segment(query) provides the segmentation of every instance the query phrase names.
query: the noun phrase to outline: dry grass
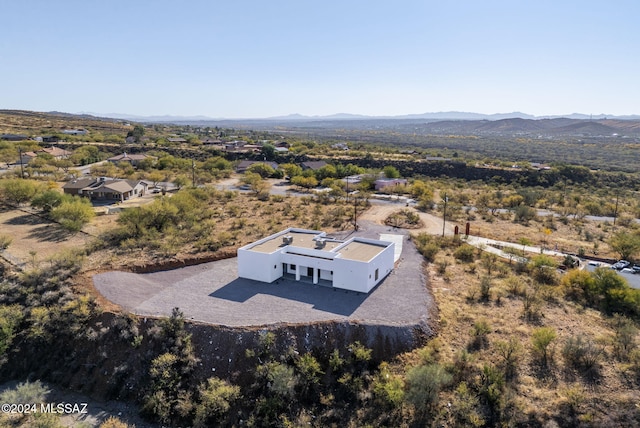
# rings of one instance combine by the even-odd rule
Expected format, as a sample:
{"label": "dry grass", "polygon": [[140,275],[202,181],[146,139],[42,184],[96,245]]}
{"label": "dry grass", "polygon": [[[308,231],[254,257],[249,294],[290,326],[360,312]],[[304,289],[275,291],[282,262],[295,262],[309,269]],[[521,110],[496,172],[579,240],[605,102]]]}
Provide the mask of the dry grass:
{"label": "dry grass", "polygon": [[60,115],[27,111],[9,110],[0,110],[0,133],[15,133],[19,134],[23,133],[44,132],[53,133],[58,132],[64,129],[73,129],[80,128],[109,133],[125,134],[132,126],[126,126],[120,121],[112,119],[102,120],[75,116]]}
{"label": "dry grass", "polygon": [[0,210],[0,222],[2,234],[12,237],[12,244],[3,252],[6,258],[15,263],[28,263],[35,264],[56,255],[65,250],[81,249],[91,240],[90,236],[83,233],[70,234],[64,230],[57,224],[24,210],[9,210]]}
{"label": "dry grass", "polygon": [[[553,219],[545,217],[540,217],[532,221],[527,225],[513,222],[513,215],[509,213],[493,216],[489,214],[485,215],[484,219],[478,215],[470,222],[471,234],[497,240],[517,243],[522,238],[526,238],[535,246],[545,247],[552,250],[556,248],[560,251],[578,254],[583,247],[586,255],[594,255],[594,247],[599,257],[617,257],[606,242],[611,235],[613,229],[611,225],[605,222],[574,219],[568,219],[566,223],[558,219]],[[457,222],[463,231],[466,219],[462,218]]]}
{"label": "dry grass", "polygon": [[[523,316],[523,298],[509,293],[505,278],[492,278],[491,299],[483,302],[479,297],[480,277],[486,273],[479,265],[473,274],[469,265],[457,263],[451,255],[441,253],[428,269],[431,284],[440,312],[440,328],[438,340],[441,345],[440,356],[444,363],[453,364],[462,350],[470,350],[476,373],[485,364],[497,364],[501,359],[494,344],[516,338],[524,350],[517,368],[517,379],[511,384],[516,395],[515,401],[523,413],[533,415],[538,421],[545,421],[552,416],[566,412],[567,403],[573,400],[579,401],[575,410],[583,420],[605,420],[611,413],[622,412],[626,403],[640,401],[640,392],[634,382],[630,382],[624,372],[624,365],[614,360],[611,340],[614,334],[609,325],[609,320],[598,311],[582,307],[564,300],[556,285],[543,290],[539,308],[540,317],[532,321]],[[578,374],[566,367],[560,352],[565,339],[579,335],[594,340],[606,349],[596,377],[590,378]],[[554,363],[548,368],[541,368],[532,355],[531,339],[533,330],[541,326],[549,326],[557,332]],[[475,348],[471,345],[474,339],[472,334],[474,323],[485,319],[490,327],[487,346]],[[439,273],[437,264],[445,260],[450,264],[445,274]],[[416,363],[420,354],[415,352],[404,358],[406,363]],[[447,392],[441,402],[446,402],[453,399],[453,395]]]}

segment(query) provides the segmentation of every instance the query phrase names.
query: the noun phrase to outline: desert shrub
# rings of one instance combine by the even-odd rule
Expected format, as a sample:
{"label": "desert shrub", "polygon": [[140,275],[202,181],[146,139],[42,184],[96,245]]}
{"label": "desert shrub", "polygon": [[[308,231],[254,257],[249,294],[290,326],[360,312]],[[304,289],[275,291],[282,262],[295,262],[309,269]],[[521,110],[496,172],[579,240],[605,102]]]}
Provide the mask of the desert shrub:
{"label": "desert shrub", "polygon": [[393,227],[402,228],[415,228],[419,227],[422,223],[419,215],[416,213],[408,209],[403,209],[390,214],[385,220],[385,224]]}
{"label": "desert shrub", "polygon": [[436,243],[432,235],[424,233],[420,233],[412,238],[418,250],[423,256],[427,261],[432,262],[435,260],[435,257],[440,250],[440,246]]}
{"label": "desert shrub", "polygon": [[514,222],[520,223],[526,225],[532,220],[536,218],[536,211],[532,208],[523,204],[520,204],[515,208],[514,213]]}
{"label": "desert shrub", "polygon": [[402,377],[391,372],[388,362],[382,362],[379,367],[379,370],[373,381],[372,386],[375,399],[383,405],[393,408],[400,406],[404,399],[405,392],[404,391],[405,383]]}
{"label": "desert shrub", "polygon": [[479,401],[477,395],[472,391],[469,388],[465,382],[461,382],[456,389],[451,403],[450,410],[453,421],[452,426],[477,427],[481,427],[485,425],[485,421],[479,409]]}
{"label": "desert shrub", "polygon": [[487,276],[491,276],[492,272],[496,269],[498,262],[498,258],[496,254],[488,252],[484,252],[481,256],[481,260],[480,263],[487,272]]}
{"label": "desert shrub", "polygon": [[617,358],[621,360],[627,360],[632,351],[637,348],[636,338],[638,331],[638,329],[633,321],[624,316],[619,314],[615,314],[612,321],[612,326],[614,330],[615,334],[613,339],[614,343],[614,352]]}
{"label": "desert shrub", "polygon": [[219,424],[229,411],[232,405],[240,396],[240,388],[216,377],[210,378],[198,388],[198,401],[195,406],[194,427],[205,427]]}
{"label": "desert shrub", "polygon": [[504,280],[504,284],[506,289],[510,295],[515,296],[522,296],[526,289],[526,283],[522,277],[516,276],[510,276]]}
{"label": "desert shrub", "polygon": [[507,341],[496,341],[495,346],[496,350],[501,360],[501,364],[507,379],[511,379],[515,377],[517,372],[517,368],[522,356],[523,350],[521,343],[516,337],[512,337]]}
{"label": "desert shrub", "polygon": [[542,315],[541,310],[541,299],[539,298],[537,289],[527,288],[522,296],[523,308],[523,316],[525,320],[530,321],[535,321],[539,319]]}
{"label": "desert shrub", "polygon": [[569,367],[591,375],[597,374],[600,361],[604,353],[604,348],[590,340],[586,339],[581,335],[567,338],[562,349],[562,354],[566,365]]}
{"label": "desert shrub", "polygon": [[474,261],[475,257],[475,248],[468,244],[463,244],[455,250],[453,254],[456,259],[461,261],[469,263]]}
{"label": "desert shrub", "polygon": [[529,268],[535,280],[542,284],[553,284],[557,283],[557,278],[556,269],[557,265],[554,259],[545,255],[537,255],[532,258],[529,264]]}
{"label": "desert shrub", "polygon": [[472,341],[469,347],[472,350],[476,350],[481,349],[488,346],[488,335],[491,330],[489,323],[484,319],[480,319],[474,323],[471,331]]}
{"label": "desert shrub", "polygon": [[452,377],[440,364],[431,364],[429,365],[423,365],[411,368],[407,373],[406,380],[408,386],[406,391],[405,398],[407,402],[414,406],[417,412],[424,417],[437,404],[439,391],[451,382]]}
{"label": "desert shrub", "polygon": [[584,304],[594,300],[596,296],[595,283],[591,274],[585,270],[571,270],[562,276],[560,283],[567,298]]}
{"label": "desert shrub", "polygon": [[76,232],[80,231],[82,227],[92,219],[96,215],[90,202],[88,199],[80,197],[75,197],[70,201],[63,201],[62,203],[51,210],[51,217],[61,225],[62,227],[70,232]]}
{"label": "desert shrub", "polygon": [[452,374],[455,383],[470,381],[472,379],[474,370],[474,355],[465,349],[461,349],[455,356],[453,362],[449,365],[449,370]]}
{"label": "desert shrub", "polygon": [[449,262],[447,260],[443,260],[437,263],[437,270],[438,274],[443,275],[445,274],[448,266],[449,266]]}
{"label": "desert shrub", "polygon": [[127,424],[123,422],[119,419],[115,417],[112,416],[107,419],[101,424],[100,424],[99,428],[130,428],[130,425]]}
{"label": "desert shrub", "polygon": [[552,343],[557,337],[555,330],[550,327],[541,327],[533,330],[531,339],[532,341],[532,350],[534,359],[544,366],[546,366],[553,361],[553,350]]}
{"label": "desert shrub", "polygon": [[9,306],[3,305],[0,308],[0,357],[4,355],[10,347],[15,337],[18,332],[18,328],[23,318],[23,309],[18,305],[13,305]]}
{"label": "desert shrub", "polygon": [[491,293],[492,284],[491,279],[489,276],[483,276],[480,281],[480,299],[484,301],[488,301],[490,299]]}
{"label": "desert shrub", "polygon": [[27,381],[20,383],[14,388],[5,390],[0,396],[1,403],[23,403],[21,404],[30,403],[41,403],[46,402],[46,398],[50,391],[38,380],[33,382]]}
{"label": "desert shrub", "polygon": [[20,205],[29,201],[36,195],[41,185],[33,180],[17,179],[5,179],[0,182],[0,200],[11,204]]}
{"label": "desert shrub", "polygon": [[321,377],[324,373],[321,368],[320,364],[314,356],[309,353],[304,353],[296,362],[296,369],[299,374],[300,382],[305,393],[319,383]]}
{"label": "desert shrub", "polygon": [[334,349],[330,355],[329,358],[329,367],[335,372],[336,372],[342,369],[345,363],[345,361],[340,355],[340,353],[338,349]]}
{"label": "desert shrub", "polygon": [[7,249],[12,242],[13,240],[10,236],[6,235],[0,235],[0,251]]}
{"label": "desert shrub", "polygon": [[269,388],[272,392],[284,398],[292,398],[295,393],[295,388],[298,383],[298,378],[295,374],[293,368],[285,364],[277,362],[270,362],[264,366],[263,371],[268,382]]}
{"label": "desert shrub", "polygon": [[480,393],[487,403],[492,412],[495,412],[498,408],[504,392],[505,380],[503,371],[493,365],[485,364],[482,369],[480,380]]}

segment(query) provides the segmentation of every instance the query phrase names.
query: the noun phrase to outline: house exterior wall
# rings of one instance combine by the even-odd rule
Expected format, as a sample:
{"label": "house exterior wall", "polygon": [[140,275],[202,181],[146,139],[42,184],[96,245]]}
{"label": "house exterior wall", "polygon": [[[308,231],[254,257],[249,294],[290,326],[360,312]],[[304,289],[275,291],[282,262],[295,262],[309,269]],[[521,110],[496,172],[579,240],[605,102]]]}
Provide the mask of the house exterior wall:
{"label": "house exterior wall", "polygon": [[237,253],[238,257],[238,276],[240,277],[268,283],[270,283],[282,277],[283,273],[283,266],[280,252],[270,253],[261,253],[240,248]]}
{"label": "house exterior wall", "polygon": [[[275,247],[271,253],[252,250],[256,246],[285,235],[289,231],[296,231],[296,229],[288,229],[278,234],[273,235],[238,249],[238,273],[239,277],[270,283],[280,278],[286,273],[294,276],[296,280],[304,279],[317,285],[321,281],[331,281],[333,287],[360,292],[367,293],[384,280],[394,267],[394,243],[355,237],[355,241],[380,246],[381,250],[369,260],[359,260],[345,257],[340,253],[340,249],[348,245],[351,239],[332,250],[312,248],[289,245]],[[324,235],[321,231],[316,236]]]}
{"label": "house exterior wall", "polygon": [[[377,285],[392,271],[394,264],[394,245],[392,244],[386,248],[375,257],[367,262],[339,258],[335,259],[335,265],[333,279],[333,286],[339,288],[366,293],[370,292],[373,288]],[[376,278],[375,271],[378,270],[378,277]]]}

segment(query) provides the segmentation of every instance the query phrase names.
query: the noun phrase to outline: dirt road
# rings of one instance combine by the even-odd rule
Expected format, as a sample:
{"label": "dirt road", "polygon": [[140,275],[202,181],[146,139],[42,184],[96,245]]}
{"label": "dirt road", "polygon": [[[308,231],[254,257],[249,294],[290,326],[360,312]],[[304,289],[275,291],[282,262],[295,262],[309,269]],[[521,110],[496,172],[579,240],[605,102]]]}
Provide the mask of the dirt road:
{"label": "dirt road", "polygon": [[[442,234],[442,218],[432,214],[420,212],[411,207],[406,207],[402,204],[398,204],[385,202],[380,202],[373,200],[371,200],[372,206],[364,213],[359,218],[359,219],[373,222],[377,224],[383,225],[386,218],[393,213],[402,209],[408,209],[418,213],[424,225],[423,227],[411,230],[412,233],[416,233],[425,232],[431,234]],[[449,222],[447,222],[445,228],[445,234],[449,235],[453,234],[454,226]]]}

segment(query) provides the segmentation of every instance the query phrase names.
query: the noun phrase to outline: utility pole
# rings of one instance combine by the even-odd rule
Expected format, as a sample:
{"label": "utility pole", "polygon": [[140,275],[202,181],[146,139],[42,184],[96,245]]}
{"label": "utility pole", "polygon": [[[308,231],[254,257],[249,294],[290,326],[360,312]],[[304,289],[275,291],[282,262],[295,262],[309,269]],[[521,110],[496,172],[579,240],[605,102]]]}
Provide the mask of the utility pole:
{"label": "utility pole", "polygon": [[617,192],[616,195],[616,199],[614,213],[613,227],[615,227],[616,223],[618,209],[619,197],[619,192]]}
{"label": "utility pole", "polygon": [[21,178],[24,179],[24,168],[22,155],[21,146],[18,146],[19,154],[19,160],[21,168]]}
{"label": "utility pole", "polygon": [[448,199],[445,192],[444,196],[444,200],[443,219],[443,224],[442,235],[444,238],[445,234],[446,214],[446,211]]}
{"label": "utility pole", "polygon": [[356,231],[358,230],[357,219],[357,196],[354,195],[354,199],[353,197],[354,203],[354,230]]}
{"label": "utility pole", "polygon": [[196,188],[196,183],[195,166],[195,160],[192,159],[192,187]]}

